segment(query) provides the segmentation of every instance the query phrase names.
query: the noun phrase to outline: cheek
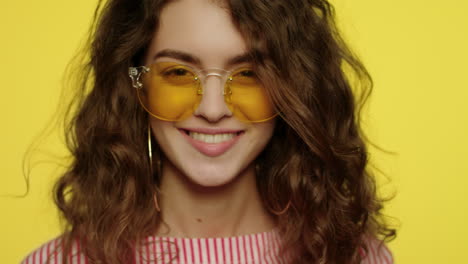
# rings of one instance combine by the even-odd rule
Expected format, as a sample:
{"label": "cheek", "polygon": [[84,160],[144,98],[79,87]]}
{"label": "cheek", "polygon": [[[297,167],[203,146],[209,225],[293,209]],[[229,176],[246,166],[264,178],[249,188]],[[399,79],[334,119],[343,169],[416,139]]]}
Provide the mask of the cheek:
{"label": "cheek", "polygon": [[273,134],[275,127],[275,121],[274,119],[267,122],[257,124],[258,126],[257,130],[258,136],[263,143],[266,144],[271,138]]}
{"label": "cheek", "polygon": [[263,123],[253,124],[254,128],[253,130],[254,136],[250,137],[249,141],[247,145],[250,146],[251,150],[250,149],[249,159],[255,159],[265,148],[271,139],[274,131],[275,126],[275,122],[273,121],[268,121],[267,123]]}
{"label": "cheek", "polygon": [[[171,149],[170,145],[171,141],[168,139],[170,139],[171,129],[170,129],[172,126],[170,122],[167,122],[154,119],[154,120],[151,121],[151,126],[154,137],[156,140],[161,149],[165,152],[170,150]],[[175,130],[173,132],[177,132],[179,131]]]}

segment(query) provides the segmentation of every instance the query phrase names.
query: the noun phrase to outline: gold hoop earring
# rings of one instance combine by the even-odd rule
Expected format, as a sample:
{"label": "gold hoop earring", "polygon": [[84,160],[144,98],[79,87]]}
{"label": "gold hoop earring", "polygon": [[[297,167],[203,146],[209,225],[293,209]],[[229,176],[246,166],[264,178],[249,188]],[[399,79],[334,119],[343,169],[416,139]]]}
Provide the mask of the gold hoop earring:
{"label": "gold hoop earring", "polygon": [[[152,147],[151,132],[151,127],[149,123],[148,126],[148,154],[150,166],[151,175],[153,175],[154,172],[153,167]],[[153,196],[154,204],[157,211],[159,212],[161,211],[159,205],[156,193]],[[160,162],[158,159],[158,167]]]}
{"label": "gold hoop earring", "polygon": [[279,216],[284,214],[288,211],[290,207],[292,202],[291,201],[290,199],[289,201],[284,209],[283,209],[279,211],[274,210],[271,208],[269,208],[270,212],[271,212],[276,215]]}
{"label": "gold hoop earring", "polygon": [[148,125],[148,129],[147,133],[148,137],[148,152],[149,162],[150,166],[151,174],[153,174],[153,167],[152,150],[151,133],[151,127],[149,123]]}
{"label": "gold hoop earring", "polygon": [[[270,212],[278,216],[285,214],[288,211],[292,204],[292,200],[290,199],[287,204],[285,208],[279,211],[277,211],[273,209],[269,206],[267,207]],[[259,175],[260,173],[261,167],[258,163],[255,165],[255,169],[256,175]]]}

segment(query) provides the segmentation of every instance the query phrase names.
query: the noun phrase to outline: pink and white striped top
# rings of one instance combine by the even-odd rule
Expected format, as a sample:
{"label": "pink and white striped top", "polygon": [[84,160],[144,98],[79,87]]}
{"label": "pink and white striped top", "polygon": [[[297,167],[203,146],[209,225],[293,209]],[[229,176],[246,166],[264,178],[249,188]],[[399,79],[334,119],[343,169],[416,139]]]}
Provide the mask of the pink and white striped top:
{"label": "pink and white striped top", "polygon": [[[147,237],[136,252],[135,257],[134,264],[209,264],[213,263],[220,264],[276,264],[291,263],[289,254],[280,255],[280,237],[276,230],[267,232],[226,238],[185,238],[157,237],[153,236]],[[26,257],[20,264],[60,264],[62,255],[60,249],[61,239],[59,237],[44,244]],[[361,264],[389,264],[394,263],[390,252],[385,246],[379,247],[379,241],[375,240],[368,240],[368,249],[367,256],[362,249],[361,254],[364,258]],[[68,256],[69,264],[88,264],[88,260],[80,250],[80,245],[77,241],[72,248],[72,254]],[[46,262],[49,258],[50,262]]]}

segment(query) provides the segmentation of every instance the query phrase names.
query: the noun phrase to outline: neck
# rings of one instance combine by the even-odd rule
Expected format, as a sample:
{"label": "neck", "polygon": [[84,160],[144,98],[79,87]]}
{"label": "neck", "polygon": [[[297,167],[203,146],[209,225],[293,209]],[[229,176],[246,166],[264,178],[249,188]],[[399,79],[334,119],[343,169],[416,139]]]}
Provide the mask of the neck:
{"label": "neck", "polygon": [[256,185],[255,169],[251,165],[232,181],[221,186],[211,187],[201,186],[194,183],[167,162],[163,168],[160,188],[162,194],[157,198],[161,209],[162,224],[158,227],[157,235],[162,236],[198,238],[235,236],[270,231],[275,225],[273,217],[264,207]]}

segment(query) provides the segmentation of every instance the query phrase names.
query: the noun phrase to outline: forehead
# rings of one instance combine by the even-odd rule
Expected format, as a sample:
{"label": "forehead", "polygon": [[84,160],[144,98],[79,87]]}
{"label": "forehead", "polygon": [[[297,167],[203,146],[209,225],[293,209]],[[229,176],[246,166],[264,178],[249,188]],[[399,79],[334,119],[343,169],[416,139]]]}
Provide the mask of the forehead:
{"label": "forehead", "polygon": [[160,51],[166,49],[177,50],[194,55],[200,59],[203,67],[223,67],[228,59],[247,52],[245,42],[239,31],[233,24],[228,10],[220,4],[210,0],[180,0],[171,2],[164,7],[161,13],[158,30],[156,31],[151,43],[147,57],[147,63],[151,61],[153,56]]}

